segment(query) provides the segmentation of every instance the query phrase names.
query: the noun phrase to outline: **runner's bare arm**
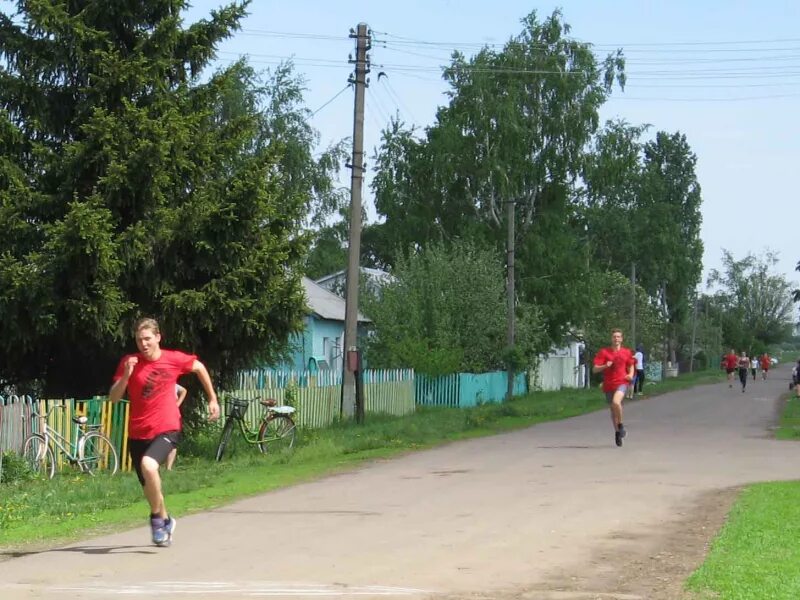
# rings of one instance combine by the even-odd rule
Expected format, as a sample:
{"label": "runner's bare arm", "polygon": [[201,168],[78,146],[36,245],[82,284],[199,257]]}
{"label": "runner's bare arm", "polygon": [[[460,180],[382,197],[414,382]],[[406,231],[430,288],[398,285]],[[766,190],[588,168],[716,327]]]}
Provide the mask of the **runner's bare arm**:
{"label": "runner's bare arm", "polygon": [[112,403],[117,402],[121,399],[125,392],[130,377],[136,364],[138,363],[138,358],[134,356],[130,356],[126,361],[122,377],[111,386],[109,393],[109,399]]}
{"label": "runner's bare arm", "polygon": [[213,421],[219,418],[220,410],[217,397],[209,374],[203,363],[198,360],[195,360],[191,371],[196,374],[206,394],[208,400],[209,414],[209,420]]}
{"label": "runner's bare arm", "polygon": [[188,390],[182,386],[178,385],[177,386],[177,406],[181,407],[181,405],[185,399],[188,392]]}

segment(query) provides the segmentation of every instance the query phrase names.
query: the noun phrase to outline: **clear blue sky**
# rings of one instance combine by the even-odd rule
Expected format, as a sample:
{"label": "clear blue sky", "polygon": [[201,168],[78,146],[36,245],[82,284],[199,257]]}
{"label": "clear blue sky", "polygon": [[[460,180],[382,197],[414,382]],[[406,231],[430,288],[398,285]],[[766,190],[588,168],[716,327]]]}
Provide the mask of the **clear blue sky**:
{"label": "clear blue sky", "polygon": [[[796,0],[662,0],[566,0],[558,3],[509,0],[410,0],[391,2],[308,0],[283,1],[255,0],[241,31],[221,46],[218,60],[222,65],[245,53],[257,69],[273,66],[282,58],[294,57],[298,72],[307,77],[307,104],[312,110],[322,106],[344,87],[352,68],[346,61],[355,44],[346,35],[359,22],[366,22],[374,32],[372,84],[367,92],[366,146],[370,154],[378,143],[380,130],[395,111],[406,121],[422,126],[431,123],[437,106],[446,102],[437,66],[446,63],[453,47],[469,54],[484,44],[501,44],[521,30],[520,19],[534,8],[543,16],[560,6],[573,37],[594,44],[598,54],[622,47],[627,59],[628,83],[625,92],[616,92],[601,112],[603,119],[622,118],[633,124],[650,123],[653,130],[682,131],[699,159],[697,171],[703,194],[704,270],[720,266],[721,248],[729,249],[736,257],[770,248],[780,253],[779,271],[792,281],[800,279],[794,268],[800,257],[800,204],[797,199],[796,173],[800,167],[800,3]],[[314,124],[326,142],[352,135],[353,94],[348,89],[316,114]],[[188,23],[205,16],[223,0],[196,0],[186,17]],[[377,71],[385,71],[389,76],[377,82]],[[365,187],[366,202],[371,205],[371,191]]]}

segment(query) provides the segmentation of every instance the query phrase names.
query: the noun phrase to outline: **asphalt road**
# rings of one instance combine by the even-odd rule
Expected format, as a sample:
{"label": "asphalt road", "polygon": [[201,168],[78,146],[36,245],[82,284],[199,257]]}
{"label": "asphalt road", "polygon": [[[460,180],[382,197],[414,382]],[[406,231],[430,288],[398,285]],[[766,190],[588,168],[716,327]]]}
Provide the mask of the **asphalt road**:
{"label": "asphalt road", "polygon": [[240,501],[216,510],[179,519],[172,548],[151,547],[146,522],[140,528],[46,551],[24,554],[0,553],[0,599],[23,599],[183,598],[339,598],[343,599],[504,598],[644,598],[615,588],[615,570],[629,558],[659,552],[667,538],[699,504],[732,496],[724,491],[754,481],[794,479],[800,470],[800,444],[770,440],[779,395],[787,390],[788,366],[772,371],[770,381],[749,383],[747,393],[720,383],[626,404],[625,421],[629,434],[623,448],[615,448],[609,415],[604,411],[492,437],[460,442],[386,461],[377,461],[351,472]]}

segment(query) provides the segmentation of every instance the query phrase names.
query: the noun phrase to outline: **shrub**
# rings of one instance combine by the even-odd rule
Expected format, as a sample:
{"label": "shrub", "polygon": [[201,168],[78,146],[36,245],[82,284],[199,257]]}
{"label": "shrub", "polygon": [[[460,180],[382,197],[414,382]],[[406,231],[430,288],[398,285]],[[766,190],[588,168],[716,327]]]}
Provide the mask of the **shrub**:
{"label": "shrub", "polygon": [[33,479],[34,475],[22,457],[15,453],[7,450],[3,455],[2,460],[2,470],[0,470],[0,483],[9,483]]}

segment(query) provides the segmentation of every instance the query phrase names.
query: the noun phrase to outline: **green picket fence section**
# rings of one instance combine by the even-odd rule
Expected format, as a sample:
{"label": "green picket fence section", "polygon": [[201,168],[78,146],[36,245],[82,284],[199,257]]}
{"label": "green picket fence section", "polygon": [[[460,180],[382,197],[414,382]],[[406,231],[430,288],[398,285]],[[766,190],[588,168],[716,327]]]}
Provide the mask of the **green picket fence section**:
{"label": "green picket fence section", "polygon": [[[444,406],[465,408],[488,402],[501,402],[505,398],[507,389],[507,371],[496,371],[482,374],[461,373],[437,377],[430,377],[417,374],[415,380],[415,388],[416,404],[430,406]],[[515,374],[513,386],[513,396],[528,394],[528,378],[525,372]]]}

